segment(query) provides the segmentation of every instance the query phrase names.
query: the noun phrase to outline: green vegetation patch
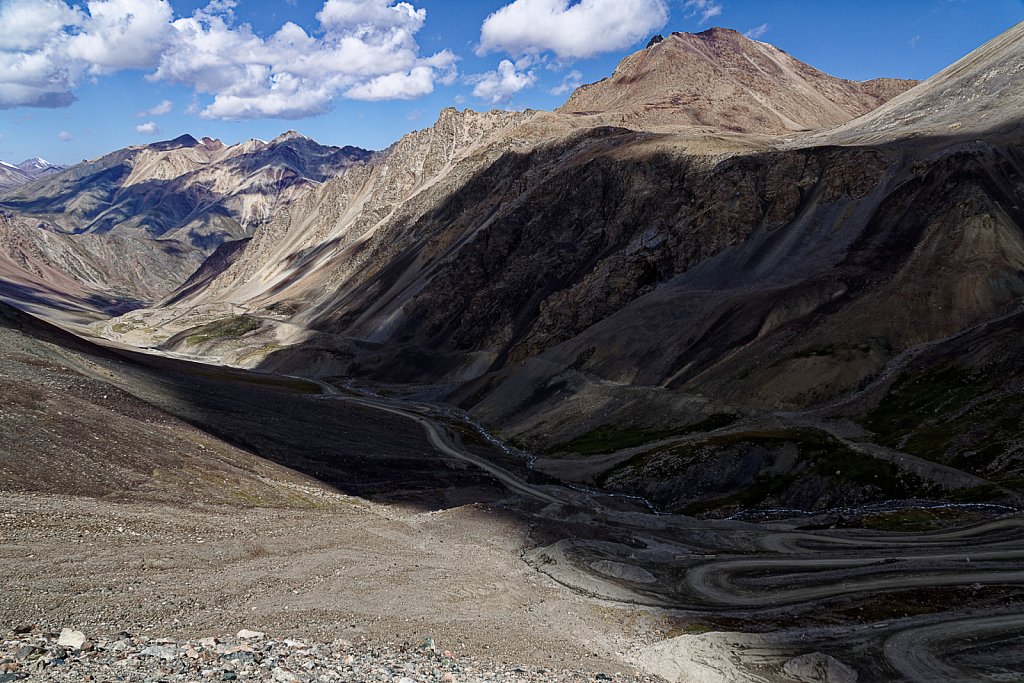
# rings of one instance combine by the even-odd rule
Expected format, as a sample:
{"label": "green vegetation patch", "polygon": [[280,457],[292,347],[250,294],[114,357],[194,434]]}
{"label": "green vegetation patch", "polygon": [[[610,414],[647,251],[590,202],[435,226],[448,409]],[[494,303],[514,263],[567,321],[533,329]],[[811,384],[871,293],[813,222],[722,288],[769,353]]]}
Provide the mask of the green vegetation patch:
{"label": "green vegetation patch", "polygon": [[570,452],[585,455],[604,454],[635,447],[663,439],[697,433],[713,431],[730,425],[737,421],[737,416],[724,413],[716,413],[697,423],[679,428],[663,429],[658,430],[639,427],[618,428],[614,427],[601,427],[570,440],[553,446],[550,450],[554,452]]}
{"label": "green vegetation patch", "polygon": [[[895,465],[857,451],[826,433],[811,429],[782,429],[769,431],[749,431],[715,435],[696,442],[671,445],[638,454],[599,476],[597,482],[599,486],[618,485],[644,492],[648,482],[662,482],[689,477],[695,468],[715,468],[717,458],[725,457],[727,463],[729,454],[757,449],[764,452],[766,471],[760,472],[740,488],[717,495],[712,494],[699,501],[673,500],[656,500],[660,506],[686,514],[698,515],[720,510],[757,507],[772,499],[782,498],[799,481],[809,478],[840,482],[845,486],[870,490],[872,499],[904,498],[922,495],[931,490],[917,475],[905,472]],[[798,455],[787,469],[771,469],[787,444],[795,447]]]}
{"label": "green vegetation patch", "polygon": [[256,330],[260,328],[262,324],[257,318],[246,315],[241,315],[221,319],[196,328],[185,338],[185,342],[190,345],[195,345],[221,338],[237,338]]}
{"label": "green vegetation patch", "polygon": [[857,519],[855,524],[849,526],[893,532],[922,532],[939,530],[983,520],[984,516],[975,511],[958,508],[910,508],[906,509],[882,512]]}
{"label": "green vegetation patch", "polygon": [[947,364],[919,371],[897,383],[878,406],[866,416],[865,426],[878,434],[881,443],[932,461],[944,463],[1009,485],[1023,476],[1022,463],[1016,458],[1005,459],[994,472],[994,464],[1004,460],[1005,454],[1019,448],[1024,440],[1024,396],[992,391],[989,382],[954,365]]}

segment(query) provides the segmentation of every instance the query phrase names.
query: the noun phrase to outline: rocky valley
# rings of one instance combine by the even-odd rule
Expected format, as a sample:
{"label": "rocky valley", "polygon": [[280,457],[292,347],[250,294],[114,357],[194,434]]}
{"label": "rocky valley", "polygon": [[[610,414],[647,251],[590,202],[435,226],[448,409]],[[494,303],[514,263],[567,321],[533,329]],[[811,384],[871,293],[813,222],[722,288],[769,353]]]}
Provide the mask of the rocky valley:
{"label": "rocky valley", "polygon": [[[72,681],[79,665],[97,680],[188,680],[247,675],[257,680],[471,680],[868,681],[1013,680],[1020,675],[1024,477],[1024,140],[1024,23],[929,79],[851,81],[830,76],[770,45],[726,29],[658,36],[601,82],[579,87],[557,111],[442,111],[436,123],[379,152],[324,146],[295,132],[232,146],[191,136],[125,149],[68,168],[0,166],[0,294],[1,454],[0,624],[34,626],[9,637],[0,674]],[[92,653],[55,642],[68,625],[104,639]],[[250,628],[272,634],[227,646],[197,639]],[[88,559],[64,562],[68,546]]]}

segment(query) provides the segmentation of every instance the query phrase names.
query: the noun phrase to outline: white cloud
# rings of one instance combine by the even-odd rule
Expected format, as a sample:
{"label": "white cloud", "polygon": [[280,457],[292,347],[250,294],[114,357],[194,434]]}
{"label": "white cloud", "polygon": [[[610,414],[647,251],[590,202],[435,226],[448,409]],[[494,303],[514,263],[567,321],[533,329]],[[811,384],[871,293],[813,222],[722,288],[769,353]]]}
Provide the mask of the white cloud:
{"label": "white cloud", "polygon": [[707,23],[711,19],[722,14],[723,8],[721,2],[714,0],[685,0],[684,6],[688,11],[687,16],[691,18],[697,17],[701,24]]}
{"label": "white cloud", "polygon": [[493,52],[503,52],[516,56],[551,52],[561,59],[586,58],[605,52],[619,50],[647,37],[652,32],[664,26],[668,19],[668,10],[665,0],[582,0],[570,6],[569,0],[515,0],[487,17],[481,28],[481,35],[477,53],[481,55]]}
{"label": "white cloud", "polygon": [[[214,100],[200,112],[203,117],[230,119],[269,117],[299,118],[325,112],[339,96],[361,99],[410,99],[432,92],[436,83],[449,84],[456,78],[455,56],[447,50],[423,57],[414,36],[425,23],[426,11],[395,0],[327,0],[317,15],[319,26],[312,34],[290,21],[268,36],[259,35],[247,24],[236,25],[234,10],[237,0],[214,0],[189,16],[175,19],[169,0],[89,0],[82,11],[61,0],[0,0],[0,108],[19,106],[66,106],[74,101],[74,90],[83,78],[129,69],[147,70],[149,79],[183,84]],[[144,115],[168,113],[157,107]]]}
{"label": "white cloud", "polygon": [[16,106],[59,107],[70,105],[75,99],[71,91],[81,76],[84,67],[67,59],[65,54],[70,36],[66,29],[78,25],[83,19],[82,13],[69,7],[60,0],[8,0],[0,4],[0,109]]}
{"label": "white cloud", "polygon": [[362,27],[377,29],[385,27],[403,27],[415,33],[421,28],[426,18],[426,10],[416,8],[408,2],[400,2],[393,6],[389,0],[327,0],[324,6],[317,15],[317,19],[328,29],[352,29]]}
{"label": "white cloud", "polygon": [[140,134],[147,135],[158,135],[162,132],[155,122],[150,121],[146,123],[135,126],[135,131]]}
{"label": "white cloud", "polygon": [[346,91],[345,95],[352,99],[372,101],[376,100],[412,99],[431,93],[434,88],[434,73],[429,67],[419,66],[406,73],[398,72],[380,76],[366,83],[355,86]]}
{"label": "white cloud", "polygon": [[59,140],[65,142],[71,141],[75,138],[70,132],[64,131],[60,131],[57,136]]}
{"label": "white cloud", "polygon": [[574,91],[582,85],[582,73],[577,70],[572,70],[563,78],[563,82],[549,91],[553,95],[562,95]]}
{"label": "white cloud", "polygon": [[535,84],[537,79],[533,72],[520,72],[515,64],[508,60],[502,60],[496,71],[488,72],[480,76],[475,77],[476,85],[472,94],[492,104],[507,102],[517,93]]}
{"label": "white cloud", "polygon": [[156,66],[162,53],[171,47],[172,35],[170,24],[173,12],[167,0],[91,0],[87,3],[88,15],[78,26],[79,32],[68,40],[67,57],[89,65],[89,73],[102,74],[127,69],[144,69]]}
{"label": "white cloud", "polygon": [[150,109],[138,113],[138,116],[142,117],[149,116],[160,116],[165,115],[172,111],[173,107],[173,103],[169,100],[165,99]]}
{"label": "white cloud", "polygon": [[31,51],[39,49],[59,35],[65,26],[78,25],[82,19],[80,11],[74,10],[60,0],[8,0],[0,4],[0,51]]}
{"label": "white cloud", "polygon": [[743,34],[747,37],[754,40],[758,40],[768,33],[770,27],[768,23],[764,23],[759,26],[750,29]]}
{"label": "white cloud", "polygon": [[457,58],[447,50],[428,57],[421,57],[414,35],[422,26],[427,13],[406,2],[393,3],[389,0],[327,0],[318,15],[323,35],[315,38],[295,24],[288,22],[269,38],[258,37],[248,25],[236,26],[221,8],[210,8],[173,22],[180,48],[165,54],[152,78],[186,84],[201,93],[214,94],[214,101],[201,112],[207,118],[239,119],[267,117],[298,118],[326,112],[337,97],[371,100],[416,98],[433,91],[436,80],[445,81]]}

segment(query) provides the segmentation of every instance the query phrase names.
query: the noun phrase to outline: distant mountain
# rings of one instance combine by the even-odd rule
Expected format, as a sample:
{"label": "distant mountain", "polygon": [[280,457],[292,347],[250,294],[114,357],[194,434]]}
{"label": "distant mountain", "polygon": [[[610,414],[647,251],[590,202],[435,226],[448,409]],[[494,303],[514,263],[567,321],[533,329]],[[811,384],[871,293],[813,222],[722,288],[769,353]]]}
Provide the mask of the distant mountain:
{"label": "distant mountain", "polygon": [[53,164],[39,157],[34,157],[21,162],[17,167],[28,175],[34,179],[60,172],[68,167],[63,165]]}
{"label": "distant mountain", "polygon": [[66,166],[56,165],[38,157],[34,157],[15,165],[0,161],[0,193],[19,187],[41,177],[54,174],[64,170]]}
{"label": "distant mountain", "polygon": [[292,132],[269,142],[253,140],[229,147],[217,140],[186,135],[172,140],[124,149],[46,176],[0,196],[0,204],[21,214],[46,220],[69,233],[121,233],[176,240],[209,253],[225,240],[245,237],[278,206],[312,185],[322,182],[350,166],[367,160],[372,154],[364,149],[327,147]]}
{"label": "distant mountain", "polygon": [[33,177],[15,165],[6,162],[0,161],[0,193],[20,186],[32,181]]}
{"label": "distant mountain", "polygon": [[[91,265],[83,270],[66,260],[54,264],[87,290],[109,291],[123,301],[151,301],[181,285],[212,251],[225,242],[249,237],[257,227],[304,192],[352,166],[371,159],[371,151],[324,146],[291,131],[270,142],[252,140],[231,147],[211,138],[196,139],[188,134],[172,140],[124,149],[64,170],[37,158],[25,161],[22,168],[3,166],[16,186],[0,195],[0,206],[9,213],[8,230],[17,228],[22,238],[9,244],[9,248],[46,239],[52,248],[37,251],[42,258],[69,253]],[[38,223],[45,230],[32,235]]]}
{"label": "distant mountain", "polygon": [[773,135],[818,129],[843,123],[866,113],[917,83],[909,80],[886,79],[858,82],[833,77],[800,61],[768,43],[752,40],[731,29],[715,28],[699,33],[673,33],[667,38],[653,40],[647,48],[624,59],[611,77],[576,90],[559,112],[597,119],[607,124],[645,130],[670,129],[695,126],[713,130]]}

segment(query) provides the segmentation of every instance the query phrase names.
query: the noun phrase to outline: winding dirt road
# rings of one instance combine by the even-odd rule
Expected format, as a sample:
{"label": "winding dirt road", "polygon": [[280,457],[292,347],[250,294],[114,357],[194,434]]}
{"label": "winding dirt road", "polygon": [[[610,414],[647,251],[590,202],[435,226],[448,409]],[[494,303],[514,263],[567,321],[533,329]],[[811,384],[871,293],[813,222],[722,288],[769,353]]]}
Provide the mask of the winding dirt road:
{"label": "winding dirt road", "polygon": [[[599,495],[555,485],[535,486],[498,465],[461,448],[438,418],[436,406],[374,396],[343,394],[330,384],[319,382],[326,400],[347,401],[416,421],[441,453],[487,471],[517,496],[549,505],[528,512],[554,526],[572,519],[571,535],[528,556],[535,567],[569,588],[606,600],[707,613],[736,612],[747,616],[796,614],[849,598],[880,598],[911,589],[1024,585],[1024,516],[1009,516],[980,524],[931,533],[887,533],[856,529],[798,530],[780,525],[705,520],[609,509],[598,502]],[[835,636],[832,645],[849,659],[851,652],[875,649],[885,656],[873,665],[909,681],[1021,680],[1024,666],[1017,655],[1024,630],[1024,613],[965,618],[955,611],[866,628],[861,626]],[[984,663],[977,656],[958,657],[963,651],[984,649]],[[763,651],[755,659],[764,661]]]}

